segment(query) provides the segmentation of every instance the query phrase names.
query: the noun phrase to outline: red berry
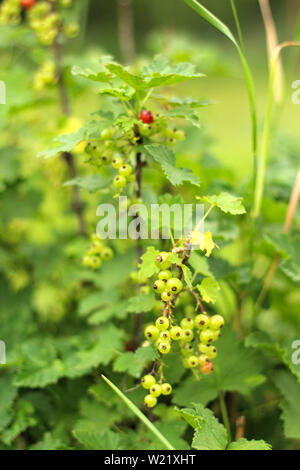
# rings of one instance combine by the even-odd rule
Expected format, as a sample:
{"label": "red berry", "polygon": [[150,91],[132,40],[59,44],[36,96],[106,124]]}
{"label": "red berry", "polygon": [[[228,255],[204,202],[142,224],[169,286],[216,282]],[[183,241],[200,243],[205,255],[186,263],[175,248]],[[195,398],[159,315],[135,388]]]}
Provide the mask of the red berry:
{"label": "red berry", "polygon": [[24,9],[28,10],[34,7],[36,3],[36,0],[21,0],[21,5]]}
{"label": "red berry", "polygon": [[200,367],[201,371],[204,375],[208,375],[214,370],[213,363],[209,361],[210,362],[208,362]]}
{"label": "red berry", "polygon": [[153,116],[151,112],[147,110],[143,110],[142,112],[141,110],[140,117],[141,121],[146,124],[151,124],[153,121]]}

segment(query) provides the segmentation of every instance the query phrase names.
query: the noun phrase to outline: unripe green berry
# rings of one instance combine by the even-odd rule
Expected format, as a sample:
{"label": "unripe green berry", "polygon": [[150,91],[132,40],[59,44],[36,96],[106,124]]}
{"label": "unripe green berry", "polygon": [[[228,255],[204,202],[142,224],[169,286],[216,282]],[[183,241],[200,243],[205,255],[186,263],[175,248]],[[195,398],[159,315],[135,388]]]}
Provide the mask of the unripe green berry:
{"label": "unripe green berry", "polygon": [[119,171],[120,175],[124,176],[125,177],[129,177],[131,174],[133,170],[131,166],[128,164],[124,164],[119,167]]}
{"label": "unripe green berry", "polygon": [[180,292],[182,290],[183,286],[183,285],[180,279],[176,278],[172,278],[167,281],[167,289],[173,293],[175,294]]}
{"label": "unripe green berry", "polygon": [[160,280],[157,280],[153,285],[153,289],[158,293],[162,293],[165,289],[165,287],[166,287],[164,282]]}
{"label": "unripe green berry", "polygon": [[170,254],[166,252],[161,252],[157,255],[155,263],[156,265],[156,266],[160,268],[160,270],[166,270],[171,266],[171,262],[169,260]]}
{"label": "unripe green berry", "polygon": [[118,156],[114,156],[112,160],[112,166],[117,169],[121,167],[123,163],[123,162],[122,158]]}
{"label": "unripe green berry", "polygon": [[165,383],[161,385],[161,393],[164,395],[170,395],[172,392],[172,386],[170,384],[166,383]]}
{"label": "unripe green berry", "polygon": [[183,333],[182,329],[179,326],[175,326],[170,329],[170,336],[173,340],[177,341],[183,338]]}
{"label": "unripe green berry", "polygon": [[153,325],[150,325],[146,327],[144,333],[146,338],[152,341],[158,340],[156,339],[158,338],[160,332],[157,327]]}
{"label": "unripe green berry", "polygon": [[168,280],[172,278],[172,274],[171,271],[167,270],[162,270],[164,271],[160,271],[160,273],[158,275],[159,280],[163,281],[166,284]]}
{"label": "unripe green berry", "polygon": [[181,327],[184,329],[192,329],[194,326],[194,322],[193,318],[189,317],[187,318],[183,318],[180,323]]}
{"label": "unripe green berry", "polygon": [[113,256],[113,251],[110,247],[106,247],[102,249],[101,255],[102,259],[106,260],[106,261],[111,259]]}
{"label": "unripe green berry", "polygon": [[194,322],[196,327],[202,329],[204,329],[208,327],[209,317],[205,314],[198,314],[195,318]]}
{"label": "unripe green berry", "polygon": [[149,408],[153,408],[157,403],[157,398],[150,394],[149,394],[145,396],[144,401],[144,405]]}
{"label": "unripe green berry", "polygon": [[196,356],[193,355],[189,357],[188,356],[187,361],[188,365],[190,368],[194,368],[195,367],[199,364],[198,359]]}
{"label": "unripe green berry", "polygon": [[168,354],[170,351],[171,347],[169,342],[160,342],[158,346],[158,349],[161,354]]}
{"label": "unripe green berry", "polygon": [[170,334],[169,330],[164,330],[166,331],[162,331],[159,336],[159,339],[161,339],[161,341],[166,342],[164,341],[169,341],[170,339]]}
{"label": "unripe green berry", "polygon": [[209,358],[210,359],[214,359],[217,355],[217,348],[216,350],[215,346],[211,345],[208,348],[207,355]]}
{"label": "unripe green berry", "polygon": [[126,179],[125,177],[121,175],[118,175],[114,178],[113,183],[116,188],[123,188],[126,184]]}
{"label": "unripe green berry", "polygon": [[159,316],[161,317],[158,317],[155,323],[157,328],[162,331],[167,330],[169,326],[169,322],[168,318],[164,316]]}
{"label": "unripe green berry", "polygon": [[209,350],[210,346],[206,344],[200,343],[199,342],[198,348],[199,352],[204,353],[202,354],[207,354]]}
{"label": "unripe green berry", "polygon": [[198,359],[200,366],[202,366],[209,362],[209,357],[207,355],[203,354],[201,355],[200,355]]}
{"label": "unripe green berry", "polygon": [[213,315],[209,320],[209,328],[213,330],[218,330],[224,326],[224,318],[220,315]]}
{"label": "unripe green berry", "polygon": [[191,342],[193,340],[194,336],[194,334],[192,330],[190,329],[184,329],[183,332],[183,340],[187,342]]}
{"label": "unripe green berry", "polygon": [[145,375],[141,380],[141,381],[143,388],[148,389],[150,389],[156,382],[155,378],[152,375],[148,374],[149,375]]}
{"label": "unripe green berry", "polygon": [[150,391],[151,396],[158,397],[160,396],[162,392],[161,390],[161,386],[159,384],[155,383],[155,384],[151,386]]}
{"label": "unripe green berry", "polygon": [[201,330],[200,337],[200,341],[205,344],[209,344],[209,343],[213,342],[213,341],[215,337],[215,333],[213,330],[207,329],[202,331]]}
{"label": "unripe green berry", "polygon": [[173,296],[171,292],[166,290],[161,293],[161,297],[162,301],[166,302],[170,302],[172,300]]}

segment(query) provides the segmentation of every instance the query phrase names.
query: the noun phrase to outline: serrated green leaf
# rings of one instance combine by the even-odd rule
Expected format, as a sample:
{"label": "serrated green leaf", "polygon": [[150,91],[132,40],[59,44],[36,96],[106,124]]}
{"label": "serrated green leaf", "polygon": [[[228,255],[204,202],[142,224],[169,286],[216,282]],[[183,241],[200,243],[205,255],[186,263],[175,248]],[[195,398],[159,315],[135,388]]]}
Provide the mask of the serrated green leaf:
{"label": "serrated green leaf", "polygon": [[294,376],[286,371],[283,370],[272,375],[273,380],[283,396],[283,398],[279,405],[282,411],[281,418],[283,422],[284,428],[284,432],[286,437],[292,439],[300,439],[300,410],[299,406],[300,394],[300,384]]}
{"label": "serrated green leaf", "polygon": [[[211,410],[206,408],[201,404],[194,404],[193,406],[196,413],[193,419],[195,424],[196,415],[198,418],[198,426],[196,427],[192,443],[192,448],[199,450],[225,450],[227,443],[227,433],[225,428],[216,418]],[[188,418],[190,421],[190,415],[191,414],[187,415],[187,410],[183,415],[184,418]]]}
{"label": "serrated green leaf", "polygon": [[141,263],[139,266],[139,278],[141,281],[146,278],[148,278],[159,272],[159,268],[157,267],[155,263],[156,257],[159,253],[160,252],[153,247],[148,247],[146,252],[141,256]]}
{"label": "serrated green leaf", "polygon": [[111,80],[111,75],[105,71],[94,72],[88,69],[84,69],[78,66],[73,66],[71,71],[74,76],[79,76],[93,81],[109,83]]}
{"label": "serrated green leaf", "polygon": [[237,441],[230,443],[227,449],[228,450],[271,450],[271,445],[267,444],[265,441],[261,440],[250,440],[250,441],[244,438],[242,438]]}
{"label": "serrated green leaf", "polygon": [[122,442],[122,437],[118,433],[108,430],[104,432],[92,430],[78,428],[73,430],[73,434],[76,439],[87,449],[92,450],[121,450],[124,448]]}
{"label": "serrated green leaf", "polygon": [[23,399],[19,399],[17,403],[15,409],[15,415],[12,423],[9,428],[5,430],[2,434],[1,439],[7,445],[11,444],[14,439],[24,431],[28,428],[36,425],[37,421],[34,415],[34,408],[32,404],[28,401]]}
{"label": "serrated green leaf", "polygon": [[153,361],[158,358],[158,354],[151,345],[147,347],[142,347],[138,348],[135,352],[127,352],[123,353],[115,360],[114,365],[114,371],[119,372],[126,372],[130,375],[134,377],[139,378],[144,369],[148,363]]}
{"label": "serrated green leaf", "polygon": [[147,312],[153,309],[155,301],[154,297],[153,295],[139,294],[139,295],[132,297],[128,299],[128,304],[127,311],[131,313],[136,313]]}
{"label": "serrated green leaf", "polygon": [[10,422],[13,416],[12,405],[17,395],[17,387],[13,384],[14,378],[12,374],[4,373],[0,378],[0,432],[3,431]]}
{"label": "serrated green leaf", "polygon": [[144,80],[141,76],[135,75],[129,72],[126,68],[119,64],[115,63],[110,63],[105,66],[107,70],[126,83],[134,89],[137,90],[143,90],[146,86],[146,84]]}
{"label": "serrated green leaf", "polygon": [[154,144],[144,146],[146,151],[153,157],[156,162],[160,164],[166,176],[171,183],[175,186],[183,184],[184,181],[190,182],[192,185],[200,186],[199,180],[197,176],[193,174],[191,170],[186,168],[176,168],[176,158],[174,152],[164,145]]}
{"label": "serrated green leaf", "polygon": [[223,212],[232,214],[233,215],[240,215],[246,213],[246,211],[242,203],[242,198],[234,196],[228,193],[224,192],[218,195],[206,196],[199,198],[202,201],[219,208]]}
{"label": "serrated green leaf", "polygon": [[207,259],[203,256],[200,255],[194,251],[192,251],[190,256],[189,261],[190,266],[194,269],[194,271],[207,277],[213,277],[212,273],[211,273]]}
{"label": "serrated green leaf", "polygon": [[94,192],[98,190],[103,189],[107,187],[111,184],[111,181],[106,179],[100,174],[94,174],[96,175],[92,175],[85,177],[79,177],[68,181],[64,183],[64,186],[77,186],[81,188],[85,189],[91,192]]}
{"label": "serrated green leaf", "polygon": [[204,302],[208,303],[213,302],[211,303],[215,303],[217,299],[218,293],[220,289],[218,282],[213,278],[211,277],[207,277],[202,280],[201,284],[198,284],[196,287],[199,291]]}

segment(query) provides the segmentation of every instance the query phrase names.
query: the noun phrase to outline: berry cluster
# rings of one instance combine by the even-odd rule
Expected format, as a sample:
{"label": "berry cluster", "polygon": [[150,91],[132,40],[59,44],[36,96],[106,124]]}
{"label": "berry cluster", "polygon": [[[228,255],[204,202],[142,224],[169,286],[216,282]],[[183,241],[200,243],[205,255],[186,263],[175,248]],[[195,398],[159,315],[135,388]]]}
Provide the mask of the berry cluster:
{"label": "berry cluster", "polygon": [[[182,306],[180,296],[184,297],[189,291],[184,288],[182,279],[183,273],[181,268],[173,262],[172,253],[166,252],[160,252],[156,257],[155,263],[159,268],[158,279],[154,282],[153,289],[160,295],[161,300],[154,309],[160,314],[155,322],[146,326],[144,333],[147,340],[153,342],[162,359],[164,355],[169,353],[173,348],[181,354],[183,364],[186,368],[191,369],[197,374],[197,366],[202,374],[207,375],[213,371],[213,360],[217,355],[217,350],[213,343],[219,339],[224,322],[223,316],[217,315],[209,316],[204,310],[200,300],[198,298],[196,311],[200,304],[202,312],[197,314],[194,308],[185,308],[183,317],[174,313],[175,306]],[[161,393],[152,375],[147,375],[142,379],[142,383],[145,388],[144,382],[149,385],[150,393],[145,400],[145,405],[149,407],[155,406],[155,393]],[[189,252],[183,252],[182,261],[186,260]],[[161,383],[163,377],[161,364]],[[150,387],[154,387],[152,393]]]}
{"label": "berry cluster", "polygon": [[75,23],[66,24],[60,12],[60,8],[70,7],[72,4],[72,0],[4,0],[0,10],[0,24],[10,24],[15,25],[20,23],[22,18],[22,11],[26,11],[26,16],[30,27],[36,35],[40,43],[47,46],[51,46],[60,33],[64,33],[66,37],[73,38],[79,33],[79,25]]}
{"label": "berry cluster", "polygon": [[34,78],[34,82],[33,85],[36,90],[39,91],[43,90],[47,86],[55,84],[57,81],[56,67],[53,61],[46,61],[36,73]]}
{"label": "berry cluster", "polygon": [[83,266],[89,268],[93,269],[97,269],[101,266],[103,261],[109,261],[113,256],[113,252],[111,248],[103,244],[103,243],[95,233],[91,237],[92,242],[88,249],[86,255],[83,257],[82,262]]}
{"label": "berry cluster", "polygon": [[154,119],[152,112],[148,110],[142,110],[140,114],[140,119],[143,123],[138,125],[139,132],[140,136],[145,137],[150,137],[155,141],[160,143],[165,144],[171,147],[175,145],[177,141],[183,141],[185,138],[185,133],[180,130],[169,128],[167,125],[167,121],[165,117],[159,114],[156,114]]}
{"label": "berry cluster", "polygon": [[149,408],[153,408],[157,403],[157,398],[162,395],[166,396],[172,394],[172,388],[170,384],[166,383],[157,383],[154,376],[150,374],[146,374],[141,380],[142,385],[147,391],[148,389],[150,393],[145,396],[144,401],[144,405]]}

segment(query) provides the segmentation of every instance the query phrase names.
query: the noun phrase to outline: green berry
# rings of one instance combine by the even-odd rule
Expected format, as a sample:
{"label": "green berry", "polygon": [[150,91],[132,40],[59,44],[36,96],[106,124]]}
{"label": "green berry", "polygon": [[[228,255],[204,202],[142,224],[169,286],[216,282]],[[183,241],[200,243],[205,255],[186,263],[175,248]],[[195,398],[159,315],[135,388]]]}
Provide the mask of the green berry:
{"label": "green berry", "polygon": [[167,281],[167,289],[173,293],[175,294],[180,292],[182,290],[183,286],[183,285],[180,279],[176,278],[172,278]]}
{"label": "green berry", "polygon": [[169,322],[168,318],[164,316],[159,316],[161,317],[157,318],[156,323],[155,323],[157,328],[162,331],[167,330],[169,326]]}
{"label": "green berry", "polygon": [[208,327],[209,317],[205,314],[198,314],[195,318],[194,323],[195,321],[195,325],[197,328],[204,329]]}
{"label": "green berry", "polygon": [[166,270],[171,266],[171,262],[169,260],[170,254],[166,252],[162,252],[157,255],[155,263],[160,269],[161,270]]}
{"label": "green berry", "polygon": [[156,382],[155,378],[152,375],[148,374],[149,375],[145,375],[141,380],[141,381],[143,388],[148,389],[150,389]]}
{"label": "green berry", "polygon": [[101,135],[101,139],[104,140],[110,140],[112,137],[112,130],[109,128],[105,128],[107,129],[102,130]]}
{"label": "green berry", "polygon": [[126,184],[126,179],[125,177],[121,175],[118,175],[114,178],[113,183],[116,188],[123,188]]}
{"label": "green berry", "polygon": [[159,336],[159,339],[164,342],[165,341],[169,341],[170,339],[170,332],[167,330],[163,331],[162,331]]}
{"label": "green berry", "polygon": [[133,170],[131,166],[128,164],[124,164],[119,167],[119,171],[120,175],[125,176],[123,177],[127,177],[130,176]]}
{"label": "green berry", "polygon": [[193,347],[190,343],[182,342],[181,347],[181,351],[184,356],[188,356],[192,354],[194,352],[194,348]]}
{"label": "green berry", "polygon": [[165,283],[161,280],[157,280],[153,285],[153,289],[158,293],[162,293],[165,289]]}
{"label": "green berry", "polygon": [[114,156],[112,160],[112,166],[117,169],[121,167],[123,163],[123,162],[122,158],[118,156]]}
{"label": "green berry", "polygon": [[187,318],[183,318],[180,323],[181,327],[184,329],[192,329],[194,326],[194,322],[193,318],[189,317]]}
{"label": "green berry", "polygon": [[165,383],[161,385],[161,393],[164,395],[170,395],[172,392],[172,386],[170,384],[166,383]]}
{"label": "green berry", "polygon": [[113,251],[110,247],[107,247],[103,248],[103,249],[101,253],[101,257],[105,260],[110,260],[113,256]]}
{"label": "green berry", "polygon": [[176,140],[181,141],[183,141],[185,138],[185,134],[184,132],[180,130],[176,130],[175,132],[174,130],[173,136]]}
{"label": "green berry", "polygon": [[206,344],[200,343],[199,342],[198,348],[199,352],[204,353],[202,354],[207,354],[209,351],[210,346]]}
{"label": "green berry", "polygon": [[178,326],[175,326],[170,329],[170,337],[174,340],[176,341],[182,339],[183,337],[183,333],[182,329]]}
{"label": "green berry", "polygon": [[213,315],[209,320],[209,328],[213,330],[218,330],[224,326],[224,318],[220,315]]}
{"label": "green berry", "polygon": [[215,346],[211,345],[209,346],[208,347],[207,355],[209,359],[214,359],[217,355],[217,348],[216,350]]}
{"label": "green berry", "polygon": [[170,351],[171,347],[169,342],[163,342],[161,341],[158,346],[158,349],[161,354],[168,354]]}
{"label": "green berry", "polygon": [[205,344],[208,344],[214,341],[215,336],[215,332],[213,330],[207,329],[202,331],[201,330],[200,337],[200,341]]}
{"label": "green berry", "polygon": [[151,389],[150,387],[150,392],[151,396],[158,397],[161,395],[162,391],[161,392],[161,387],[160,385],[156,383],[157,384],[152,385]]}
{"label": "green berry", "polygon": [[199,363],[198,358],[195,356],[193,355],[187,358],[187,363],[190,368],[192,368],[196,367]]}
{"label": "green berry", "polygon": [[149,408],[152,408],[156,406],[157,402],[157,398],[150,394],[149,394],[145,396],[144,401],[144,405]]}
{"label": "green berry", "polygon": [[191,342],[193,340],[194,336],[194,334],[192,330],[190,329],[184,329],[183,332],[183,340],[187,342]]}
{"label": "green berry", "polygon": [[150,325],[146,327],[144,333],[146,338],[152,341],[158,340],[156,339],[158,338],[160,332],[157,327],[153,325]]}
{"label": "green berry", "polygon": [[163,302],[170,302],[172,300],[173,296],[171,292],[169,291],[163,291],[161,294],[161,298]]}
{"label": "green berry", "polygon": [[92,256],[91,258],[90,256],[90,267],[93,269],[97,269],[101,266],[102,262],[100,257],[96,256]]}
{"label": "green berry", "polygon": [[208,355],[204,354],[200,355],[198,359],[200,366],[202,366],[209,362],[210,362],[209,359]]}
{"label": "green berry", "polygon": [[164,281],[162,282],[167,283],[168,280],[172,278],[172,274],[171,271],[167,270],[163,270],[165,271],[160,271],[160,273],[158,275],[159,280]]}

